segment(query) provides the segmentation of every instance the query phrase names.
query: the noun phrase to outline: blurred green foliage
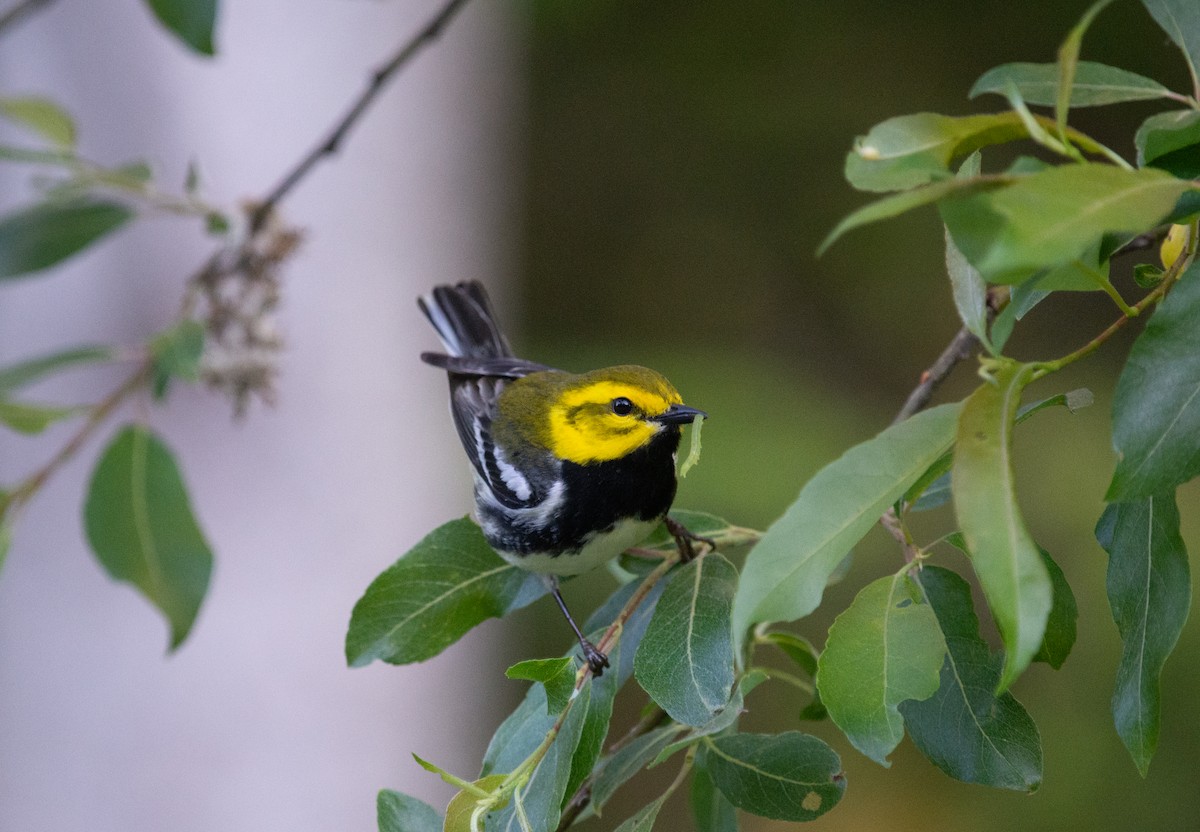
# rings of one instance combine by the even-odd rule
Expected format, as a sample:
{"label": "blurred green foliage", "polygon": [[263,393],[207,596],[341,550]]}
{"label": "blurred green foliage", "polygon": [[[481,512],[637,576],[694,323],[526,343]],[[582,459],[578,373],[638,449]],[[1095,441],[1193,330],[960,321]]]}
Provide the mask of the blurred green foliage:
{"label": "blurred green foliage", "polygon": [[[682,484],[678,506],[714,511],[740,524],[763,526],[779,515],[818,467],[886,425],[918,378],[959,327],[944,270],[942,226],[932,210],[854,232],[818,260],[814,249],[838,220],[867,200],[842,179],[843,160],[853,138],[889,116],[924,111],[962,114],[1003,110],[1000,99],[968,102],[967,90],[986,69],[1010,61],[1051,61],[1086,2],[788,3],[781,0],[541,3],[531,5],[530,82],[520,300],[523,355],[575,370],[632,360],[666,372],[691,403],[708,410],[703,461]],[[1018,491],[1032,533],[1058,560],[1080,599],[1080,641],[1061,672],[1037,664],[1014,689],[1042,728],[1046,782],[1033,798],[952,782],[903,742],[886,771],[853,750],[828,723],[803,725],[842,753],[853,795],[820,823],[824,829],[1058,828],[1192,830],[1200,813],[1191,749],[1200,738],[1200,712],[1188,694],[1200,684],[1194,656],[1200,640],[1193,618],[1164,674],[1163,738],[1147,780],[1140,779],[1113,728],[1108,704],[1120,645],[1104,594],[1105,555],[1092,536],[1113,462],[1108,417],[1115,374],[1139,325],[1094,356],[1029,391],[1033,399],[1085,385],[1096,391],[1097,405],[1074,416],[1058,411],[1019,428],[1016,441]],[[1081,55],[1143,73],[1181,90],[1190,86],[1183,63],[1139,3],[1114,3],[1087,34]],[[1022,358],[1047,358],[1080,345],[1115,317],[1110,300],[1098,293],[1056,296],[1026,318],[1013,337],[1011,352]],[[897,567],[900,554],[883,533],[875,533],[855,552],[850,576],[799,629],[818,638],[864,583]],[[1072,123],[1132,159],[1132,127],[1162,105],[1140,103],[1072,114]],[[795,714],[763,693],[742,729],[780,731],[798,725]],[[1200,491],[1194,483],[1179,491],[1185,540],[1200,549]],[[970,364],[960,367],[940,396],[959,400],[976,384]],[[629,812],[662,790],[652,778],[632,794],[617,794]],[[607,593],[607,583],[597,574],[594,588],[570,586],[575,593]],[[1121,290],[1132,286],[1131,262],[1113,280]],[[743,829],[785,828],[746,816]],[[947,554],[938,562],[961,568],[958,554]],[[995,627],[985,620],[984,635],[996,645]]]}

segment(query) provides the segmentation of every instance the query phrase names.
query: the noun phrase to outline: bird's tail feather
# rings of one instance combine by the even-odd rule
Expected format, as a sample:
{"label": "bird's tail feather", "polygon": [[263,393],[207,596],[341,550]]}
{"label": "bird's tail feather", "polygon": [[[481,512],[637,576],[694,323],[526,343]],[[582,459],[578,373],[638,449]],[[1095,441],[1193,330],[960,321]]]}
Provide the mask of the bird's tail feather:
{"label": "bird's tail feather", "polygon": [[418,299],[419,306],[437,332],[448,352],[454,357],[503,357],[511,355],[511,350],[497,323],[488,297],[482,285],[474,280],[451,286],[439,286]]}

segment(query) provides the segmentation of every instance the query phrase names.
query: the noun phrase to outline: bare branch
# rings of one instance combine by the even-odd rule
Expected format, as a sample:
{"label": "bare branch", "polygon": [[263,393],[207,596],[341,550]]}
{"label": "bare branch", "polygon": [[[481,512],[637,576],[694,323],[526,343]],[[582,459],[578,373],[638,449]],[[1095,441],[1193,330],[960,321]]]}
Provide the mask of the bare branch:
{"label": "bare branch", "polygon": [[350,130],[369,108],[388,83],[422,48],[435,40],[467,0],[450,0],[428,23],[402,46],[389,61],[372,74],[366,87],[327,136],[289,171],[254,210],[250,217],[250,234],[258,231],[279,202],[325,157],[335,154]]}

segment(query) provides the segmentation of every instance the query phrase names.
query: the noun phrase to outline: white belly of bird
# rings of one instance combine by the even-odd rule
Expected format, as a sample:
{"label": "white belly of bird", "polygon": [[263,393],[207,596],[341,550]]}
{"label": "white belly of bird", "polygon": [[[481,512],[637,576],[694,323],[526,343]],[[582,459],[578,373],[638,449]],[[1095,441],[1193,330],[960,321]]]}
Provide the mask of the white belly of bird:
{"label": "white belly of bird", "polygon": [[612,530],[594,535],[575,553],[565,553],[554,556],[540,553],[521,555],[503,552],[498,553],[508,562],[525,570],[543,574],[566,576],[578,575],[591,570],[605,563],[622,552],[646,539],[659,524],[658,520],[644,521],[631,518],[618,522]]}

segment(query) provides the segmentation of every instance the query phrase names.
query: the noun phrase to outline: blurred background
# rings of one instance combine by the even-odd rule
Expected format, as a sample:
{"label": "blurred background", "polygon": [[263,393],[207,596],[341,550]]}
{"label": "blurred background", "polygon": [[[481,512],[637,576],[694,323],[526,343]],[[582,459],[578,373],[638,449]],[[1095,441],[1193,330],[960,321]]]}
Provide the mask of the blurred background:
{"label": "blurred background", "polygon": [[[869,199],[846,186],[840,167],[853,138],[889,116],[927,110],[955,114],[1002,109],[1001,99],[966,100],[973,79],[999,62],[1049,61],[1086,2],[797,3],[777,1],[472,2],[443,38],[404,74],[334,162],[305,182],[284,214],[308,230],[305,248],[290,268],[281,325],[289,340],[278,404],[231,428],[224,403],[201,391],[180,391],[150,419],[176,447],[218,560],[213,587],[189,644],[165,660],[155,614],[128,590],[110,587],[83,547],[76,519],[88,453],[24,517],[0,585],[0,829],[371,829],[374,790],[391,786],[443,805],[451,792],[408,760],[412,750],[465,774],[477,765],[492,730],[524,692],[501,671],[516,659],[559,654],[567,642],[556,610],[546,602],[481,628],[428,665],[346,671],[339,647],[351,606],[371,578],[433,526],[468,509],[470,482],[445,413],[444,382],[414,358],[435,344],[411,299],[433,283],[477,276],[488,283],[523,355],[571,370],[632,361],[662,370],[693,404],[709,411],[702,464],[683,482],[677,506],[711,511],[742,525],[767,526],[819,467],[884,427],[958,326],[944,274],[941,225],[932,210],[851,233],[818,261],[813,251],[839,218]],[[1138,326],[1089,360],[1035,386],[1032,399],[1089,386],[1097,404],[1074,415],[1052,410],[1024,425],[1016,440],[1019,494],[1031,531],[1061,564],[1080,602],[1079,640],[1063,671],[1036,664],[1014,690],[1039,724],[1045,749],[1045,785],[1032,797],[951,782],[905,742],[885,770],[855,752],[829,724],[797,724],[798,702],[768,688],[751,698],[748,730],[811,730],[840,751],[850,784],[841,806],[814,824],[821,829],[1197,829],[1198,625],[1191,621],[1164,673],[1163,734],[1149,777],[1142,781],[1111,726],[1109,701],[1120,644],[1104,597],[1105,556],[1092,535],[1112,465],[1108,415],[1115,376]],[[62,0],[0,43],[3,88],[52,94],[81,118],[84,150],[111,163],[149,153],[176,182],[194,155],[216,199],[260,194],[327,127],[373,66],[441,4],[314,0],[225,4],[215,62],[186,56],[134,2]],[[170,317],[183,279],[208,251],[196,230],[155,220],[54,274],[0,290],[0,359],[6,362],[76,340],[136,340]],[[1190,84],[1182,60],[1138,2],[1108,7],[1084,39],[1083,56],[1149,75],[1180,91]],[[1008,351],[1020,358],[1053,357],[1078,347],[1115,317],[1110,300],[1093,294],[1052,297],[1019,326]],[[848,576],[796,630],[820,643],[831,620],[869,579],[896,570],[900,553],[877,531],[857,549]],[[1079,112],[1072,122],[1130,158],[1135,126],[1162,106],[1137,104]],[[629,786],[593,830],[607,829],[655,795],[672,773],[660,770],[641,787]],[[0,438],[0,472],[29,470],[55,445]],[[603,572],[567,587],[568,600],[585,609],[614,587]],[[1180,489],[1185,541],[1200,547],[1200,489]],[[976,383],[967,363],[938,396],[959,399]],[[24,180],[7,170],[0,196],[7,208],[22,201]],[[664,828],[688,829],[683,808],[662,816]],[[953,523],[945,512],[926,521],[930,539]],[[747,831],[793,828],[744,816]],[[1125,263],[1116,285],[1136,293]],[[49,392],[78,396],[79,382]]]}

